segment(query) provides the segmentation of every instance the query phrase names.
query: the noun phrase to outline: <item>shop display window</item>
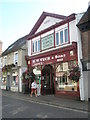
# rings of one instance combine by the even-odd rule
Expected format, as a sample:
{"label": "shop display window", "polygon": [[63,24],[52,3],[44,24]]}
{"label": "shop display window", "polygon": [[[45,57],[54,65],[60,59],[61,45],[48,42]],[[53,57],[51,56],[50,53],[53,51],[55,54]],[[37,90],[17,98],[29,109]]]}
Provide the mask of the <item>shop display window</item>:
{"label": "shop display window", "polygon": [[[64,63],[62,63],[58,64],[60,63],[57,64],[56,73],[56,90],[61,91],[77,91],[77,83],[72,80],[69,79],[68,76],[69,64],[71,63],[66,62]],[[73,64],[75,64],[74,60],[72,63]],[[65,72],[65,70],[66,70],[66,71]]]}
{"label": "shop display window", "polygon": [[6,77],[5,77],[3,78],[2,79],[2,85],[6,85]]}
{"label": "shop display window", "polygon": [[14,86],[18,85],[18,76],[13,76],[12,86],[13,85]]}

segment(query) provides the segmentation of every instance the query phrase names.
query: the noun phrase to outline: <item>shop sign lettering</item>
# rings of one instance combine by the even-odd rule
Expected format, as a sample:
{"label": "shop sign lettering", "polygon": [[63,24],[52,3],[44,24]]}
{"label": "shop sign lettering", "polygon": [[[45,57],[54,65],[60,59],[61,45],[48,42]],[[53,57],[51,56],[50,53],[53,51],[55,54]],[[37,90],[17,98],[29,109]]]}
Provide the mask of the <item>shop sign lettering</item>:
{"label": "shop sign lettering", "polygon": [[32,60],[32,66],[41,65],[48,63],[48,64],[51,63],[62,61],[63,61],[66,56],[66,54],[62,54],[60,55],[56,55],[45,57]]}

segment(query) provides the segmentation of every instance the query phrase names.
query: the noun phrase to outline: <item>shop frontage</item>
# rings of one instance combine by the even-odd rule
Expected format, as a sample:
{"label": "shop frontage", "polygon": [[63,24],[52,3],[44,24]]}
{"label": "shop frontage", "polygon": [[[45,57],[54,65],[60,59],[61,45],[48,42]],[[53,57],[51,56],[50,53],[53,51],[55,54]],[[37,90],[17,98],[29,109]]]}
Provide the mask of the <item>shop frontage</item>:
{"label": "shop frontage", "polygon": [[[26,57],[28,68],[31,67],[33,67],[34,71],[37,75],[36,75],[38,79],[39,83],[41,87],[41,93],[42,95],[49,94],[61,95],[73,97],[73,96],[75,97],[79,97],[79,94],[78,83],[73,81],[68,78],[68,72],[72,67],[73,66],[77,64],[78,63],[77,58],[77,43],[75,42],[73,42],[72,45],[69,46],[61,49],[55,50],[41,54],[29,57],[30,56],[26,56]],[[38,71],[40,72],[37,72]]]}
{"label": "shop frontage", "polygon": [[10,65],[5,65],[2,69],[2,82],[1,89],[9,90],[14,91],[18,91],[18,83],[19,79],[18,74],[18,68],[14,66],[16,65],[12,64]]}

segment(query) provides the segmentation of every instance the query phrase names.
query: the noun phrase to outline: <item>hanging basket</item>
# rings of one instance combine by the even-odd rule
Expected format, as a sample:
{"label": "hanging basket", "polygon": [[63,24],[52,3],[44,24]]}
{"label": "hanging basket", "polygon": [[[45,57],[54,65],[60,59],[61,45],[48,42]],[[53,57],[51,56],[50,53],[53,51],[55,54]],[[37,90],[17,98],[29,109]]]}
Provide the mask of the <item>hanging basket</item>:
{"label": "hanging basket", "polygon": [[73,66],[71,70],[69,72],[69,76],[68,77],[69,79],[74,81],[77,82],[79,81],[80,75],[80,70],[79,66]]}

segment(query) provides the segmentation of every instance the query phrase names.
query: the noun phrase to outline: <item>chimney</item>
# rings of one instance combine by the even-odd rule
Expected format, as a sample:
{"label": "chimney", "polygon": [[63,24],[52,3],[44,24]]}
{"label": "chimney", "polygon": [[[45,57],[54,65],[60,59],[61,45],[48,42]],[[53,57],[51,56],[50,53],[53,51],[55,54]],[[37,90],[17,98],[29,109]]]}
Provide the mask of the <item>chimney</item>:
{"label": "chimney", "polygon": [[90,5],[90,0],[88,3],[88,8]]}
{"label": "chimney", "polygon": [[2,52],[2,41],[0,41],[0,56]]}

